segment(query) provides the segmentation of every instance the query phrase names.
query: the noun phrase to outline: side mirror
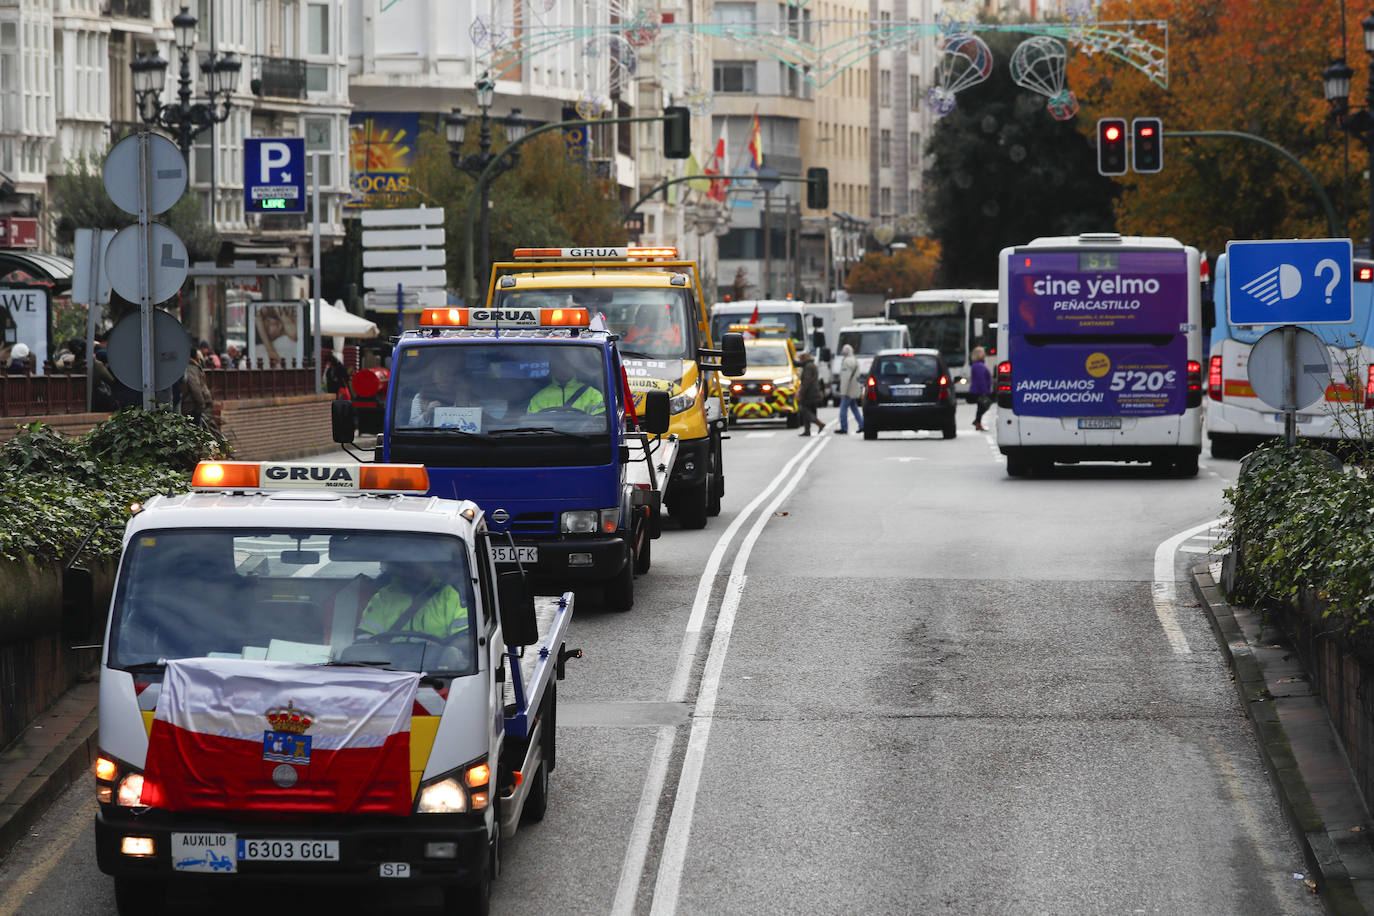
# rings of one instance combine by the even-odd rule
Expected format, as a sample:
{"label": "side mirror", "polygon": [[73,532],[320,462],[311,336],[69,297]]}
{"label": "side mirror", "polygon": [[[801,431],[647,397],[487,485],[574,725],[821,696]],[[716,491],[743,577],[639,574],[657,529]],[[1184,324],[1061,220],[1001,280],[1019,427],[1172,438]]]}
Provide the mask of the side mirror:
{"label": "side mirror", "polygon": [[641,424],[646,432],[657,434],[662,434],[668,431],[670,424],[670,397],[667,391],[659,390],[647,390],[645,394],[643,405],[643,413],[640,419]]}
{"label": "side mirror", "polygon": [[818,348],[825,346],[825,336],[823,332],[818,330],[813,333],[812,338],[812,346]]}
{"label": "side mirror", "polygon": [[513,648],[532,644],[538,641],[539,636],[533,594],[521,570],[510,570],[498,574],[497,586],[503,635],[506,645]]}
{"label": "side mirror", "polygon": [[984,319],[980,318],[974,318],[974,337],[981,339],[984,335]]}
{"label": "side mirror", "polygon": [[822,317],[818,315],[812,317],[812,326],[818,329],[824,327],[824,321]]}
{"label": "side mirror", "polygon": [[331,413],[332,437],[334,442],[342,444],[351,444],[354,440],[356,425],[356,416],[353,404],[347,400],[337,399],[331,402]]}
{"label": "side mirror", "polygon": [[822,363],[829,363],[833,360],[833,355],[831,351],[828,347],[823,347],[820,349],[819,358]]}
{"label": "side mirror", "polygon": [[93,575],[89,569],[74,567],[63,569],[62,580],[62,634],[65,641],[69,643],[84,642],[89,639],[93,623],[92,619],[94,599]]}
{"label": "side mirror", "polygon": [[747,366],[747,356],[742,334],[737,332],[730,332],[723,336],[721,347],[721,372],[728,377],[737,377],[745,373]]}

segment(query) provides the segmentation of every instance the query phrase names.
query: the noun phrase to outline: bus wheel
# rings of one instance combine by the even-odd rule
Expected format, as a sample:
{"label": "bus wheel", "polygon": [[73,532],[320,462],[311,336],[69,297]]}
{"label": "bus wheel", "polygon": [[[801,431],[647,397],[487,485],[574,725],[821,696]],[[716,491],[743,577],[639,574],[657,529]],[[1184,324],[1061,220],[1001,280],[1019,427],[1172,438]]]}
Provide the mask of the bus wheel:
{"label": "bus wheel", "polygon": [[1245,452],[1243,444],[1227,435],[1212,435],[1210,451],[1213,457],[1219,459],[1238,459],[1244,456]]}

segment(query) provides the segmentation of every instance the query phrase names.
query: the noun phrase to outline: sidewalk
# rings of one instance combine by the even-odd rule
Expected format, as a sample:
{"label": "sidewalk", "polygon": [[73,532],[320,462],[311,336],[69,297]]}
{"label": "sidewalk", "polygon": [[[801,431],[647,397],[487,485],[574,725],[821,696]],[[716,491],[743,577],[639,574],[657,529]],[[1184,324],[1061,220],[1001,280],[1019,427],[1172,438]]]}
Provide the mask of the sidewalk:
{"label": "sidewalk", "polygon": [[94,677],[79,682],[33,722],[18,739],[0,753],[0,859],[4,858],[41,818],[55,799],[72,783],[91,770],[97,753],[96,739],[97,725],[96,702],[98,685]]}
{"label": "sidewalk", "polygon": [[1374,914],[1374,822],[1367,811],[1324,704],[1313,689],[1294,650],[1278,643],[1279,635],[1264,624],[1258,612],[1227,605],[1216,582],[1219,565],[1197,565],[1192,572],[1192,584],[1232,669],[1237,693],[1255,729],[1259,747],[1288,818],[1302,847],[1309,875],[1331,914]]}

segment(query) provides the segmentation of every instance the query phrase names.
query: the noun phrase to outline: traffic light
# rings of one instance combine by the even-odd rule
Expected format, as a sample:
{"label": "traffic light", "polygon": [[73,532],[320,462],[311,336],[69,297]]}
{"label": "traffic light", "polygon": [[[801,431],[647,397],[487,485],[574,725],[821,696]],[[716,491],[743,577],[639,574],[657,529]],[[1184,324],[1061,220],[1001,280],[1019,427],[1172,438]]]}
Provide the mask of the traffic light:
{"label": "traffic light", "polygon": [[821,167],[812,167],[807,170],[807,183],[806,204],[809,209],[818,210],[828,210],[828,169]]}
{"label": "traffic light", "polygon": [[690,110],[683,106],[669,106],[664,109],[664,154],[667,159],[685,159],[689,157],[691,141],[690,136]]}
{"label": "traffic light", "polygon": [[1123,118],[1100,118],[1097,123],[1097,141],[1098,171],[1105,176],[1121,175],[1127,171],[1127,138],[1126,134],[1127,124]]}
{"label": "traffic light", "polygon": [[1137,118],[1132,121],[1132,167],[1136,173],[1156,173],[1162,171],[1162,121],[1158,118]]}

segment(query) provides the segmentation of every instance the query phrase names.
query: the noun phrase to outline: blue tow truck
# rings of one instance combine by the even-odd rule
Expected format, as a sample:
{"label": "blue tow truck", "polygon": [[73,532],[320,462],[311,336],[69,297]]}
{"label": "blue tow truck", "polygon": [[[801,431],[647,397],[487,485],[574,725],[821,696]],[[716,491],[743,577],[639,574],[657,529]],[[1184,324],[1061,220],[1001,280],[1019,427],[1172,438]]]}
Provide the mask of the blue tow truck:
{"label": "blue tow truck", "polygon": [[[670,420],[668,392],[649,392],[637,416],[614,335],[584,308],[444,308],[424,309],[420,329],[405,331],[395,346],[383,427],[374,461],[423,464],[428,468],[430,496],[471,499],[483,508],[489,528],[499,535],[491,547],[495,563],[520,565],[543,593],[599,585],[607,607],[628,611],[634,602],[634,576],[649,571],[651,540],[659,536],[663,483],[669,479],[676,452],[676,437],[649,438],[667,431]],[[352,405],[341,400],[332,403],[333,440],[348,447],[353,441]]]}

